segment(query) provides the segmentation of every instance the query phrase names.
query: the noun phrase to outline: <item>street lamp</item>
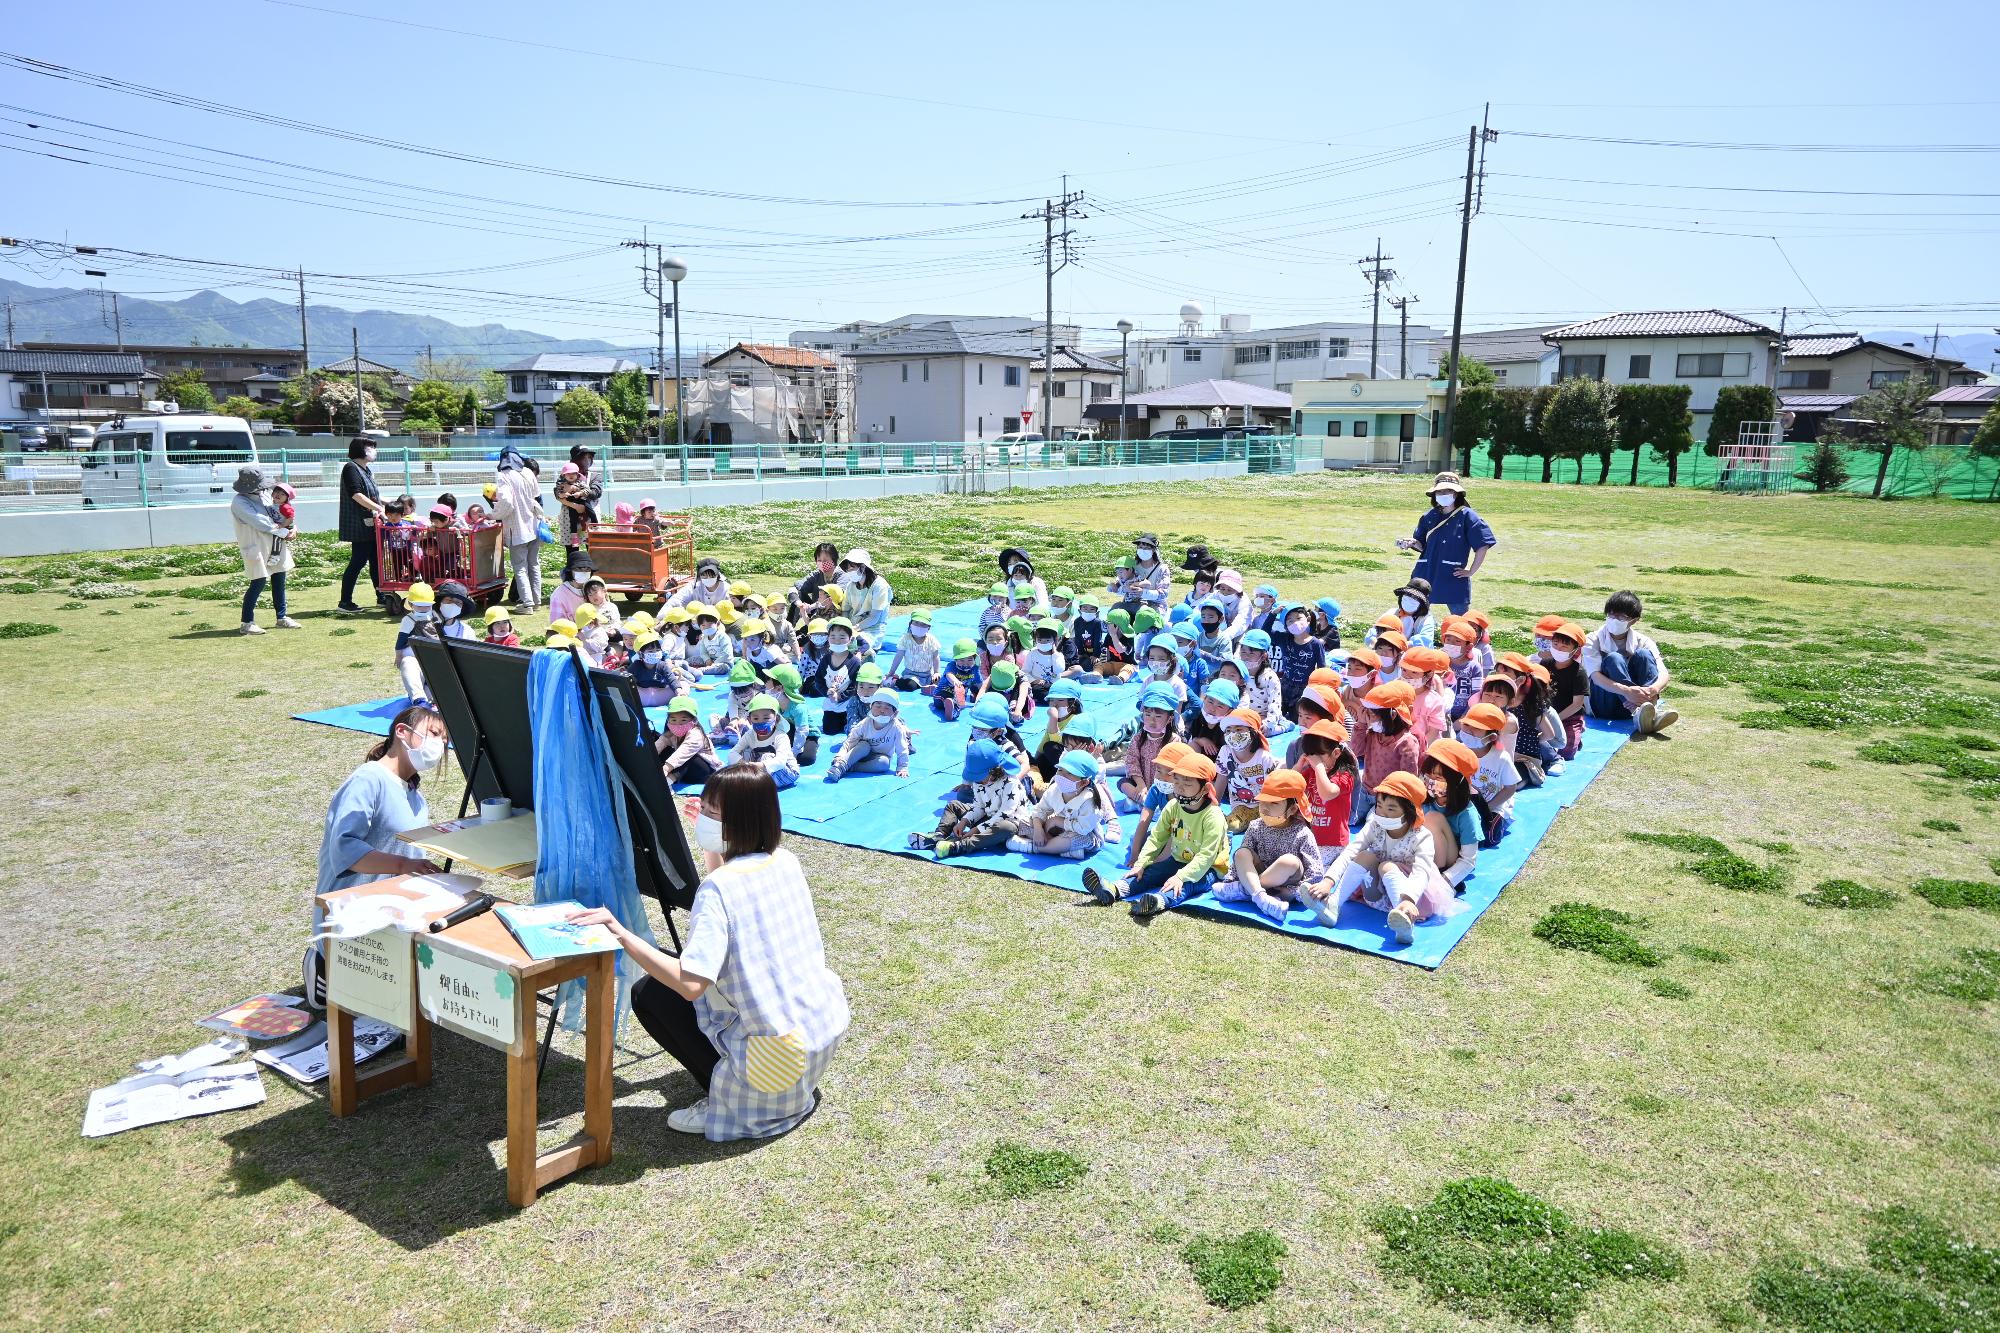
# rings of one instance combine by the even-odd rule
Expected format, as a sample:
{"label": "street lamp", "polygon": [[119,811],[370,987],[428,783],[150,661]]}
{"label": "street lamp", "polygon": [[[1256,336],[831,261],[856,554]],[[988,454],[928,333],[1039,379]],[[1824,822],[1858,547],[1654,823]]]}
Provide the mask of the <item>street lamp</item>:
{"label": "street lamp", "polygon": [[676,416],[677,446],[685,448],[684,395],[681,359],[679,285],[689,272],[685,262],[677,256],[668,256],[660,262],[660,276],[673,286]]}
{"label": "street lamp", "polygon": [[1126,405],[1129,352],[1129,336],[1135,327],[1131,320],[1121,318],[1115,326],[1121,337],[1119,420],[1118,438],[1122,443],[1126,434]]}

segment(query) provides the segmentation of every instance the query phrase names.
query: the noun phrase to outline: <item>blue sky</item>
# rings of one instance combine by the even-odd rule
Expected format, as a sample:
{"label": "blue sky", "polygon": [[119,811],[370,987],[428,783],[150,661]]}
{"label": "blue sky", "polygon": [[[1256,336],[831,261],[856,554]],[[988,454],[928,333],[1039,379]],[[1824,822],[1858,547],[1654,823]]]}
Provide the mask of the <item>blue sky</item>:
{"label": "blue sky", "polygon": [[[238,299],[291,292],[257,266],[307,268],[311,298],[650,346],[653,311],[618,240],[647,228],[687,259],[684,335],[690,347],[911,310],[1025,315],[1041,310],[1040,224],[1018,217],[1068,182],[1086,193],[1077,264],[1056,278],[1056,309],[1104,337],[1120,315],[1164,332],[1185,298],[1265,324],[1367,316],[1358,258],[1380,235],[1416,322],[1449,325],[1466,129],[1493,103],[1484,209],[1474,224],[1467,327],[1552,323],[1618,309],[1714,306],[1824,328],[1925,327],[1987,331],[2000,321],[2000,153],[1670,147],[1539,136],[1801,145],[2000,145],[1987,5],[1935,5],[1919,25],[1875,5],[1450,6],[1368,11],[1311,4],[683,6],[214,1],[163,22],[157,7],[79,0],[11,13],[0,49],[134,84],[503,165],[472,163],[226,116],[0,66],[0,233],[119,247],[175,259],[103,259],[112,288],[167,299],[208,287]],[[0,251],[0,276],[85,286],[82,262]]]}

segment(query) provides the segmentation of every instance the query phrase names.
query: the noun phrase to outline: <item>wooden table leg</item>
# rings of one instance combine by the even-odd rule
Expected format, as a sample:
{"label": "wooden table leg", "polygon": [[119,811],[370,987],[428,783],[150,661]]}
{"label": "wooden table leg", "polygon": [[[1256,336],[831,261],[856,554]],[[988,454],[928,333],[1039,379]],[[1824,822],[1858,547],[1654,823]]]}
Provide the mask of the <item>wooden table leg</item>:
{"label": "wooden table leg", "polygon": [[508,1200],[513,1206],[524,1208],[533,1204],[537,1195],[538,1063],[537,1059],[535,990],[524,984],[516,988],[516,1040],[507,1058],[507,1164]]}
{"label": "wooden table leg", "polygon": [[329,1002],[326,1007],[326,1023],[329,1063],[329,1099],[331,1114],[336,1118],[354,1115],[358,1104],[355,1063],[353,1053],[353,1016],[336,1004]]}
{"label": "wooden table leg", "polygon": [[608,1163],[611,1156],[612,1107],[613,1099],[612,1056],[615,1003],[614,953],[601,953],[587,979],[585,1041],[586,1045],[584,1133],[594,1141],[596,1166]]}

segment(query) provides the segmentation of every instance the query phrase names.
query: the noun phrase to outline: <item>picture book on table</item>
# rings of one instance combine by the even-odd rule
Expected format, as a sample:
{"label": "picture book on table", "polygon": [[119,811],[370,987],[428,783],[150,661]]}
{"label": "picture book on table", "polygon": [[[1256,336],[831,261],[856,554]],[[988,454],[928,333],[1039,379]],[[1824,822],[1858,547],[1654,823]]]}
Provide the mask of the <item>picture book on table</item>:
{"label": "picture book on table", "polygon": [[617,939],[606,926],[599,925],[571,925],[566,919],[569,914],[584,910],[583,904],[572,899],[536,905],[501,905],[494,910],[523,949],[532,959],[541,960],[619,949]]}

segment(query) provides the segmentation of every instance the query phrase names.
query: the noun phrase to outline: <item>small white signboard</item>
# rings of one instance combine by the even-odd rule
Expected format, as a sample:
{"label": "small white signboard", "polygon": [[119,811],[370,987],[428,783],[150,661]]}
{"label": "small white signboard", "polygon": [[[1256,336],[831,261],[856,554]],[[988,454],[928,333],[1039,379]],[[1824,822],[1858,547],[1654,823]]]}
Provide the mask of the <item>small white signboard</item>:
{"label": "small white signboard", "polygon": [[424,1013],[435,1023],[484,1043],[512,1051],[519,1035],[516,1019],[516,979],[484,957],[462,955],[442,947],[435,940],[421,940],[416,949],[418,965],[417,996]]}
{"label": "small white signboard", "polygon": [[327,939],[327,1000],[350,1013],[373,1018],[406,1032],[412,1027],[411,976],[411,936],[392,926],[364,935]]}

